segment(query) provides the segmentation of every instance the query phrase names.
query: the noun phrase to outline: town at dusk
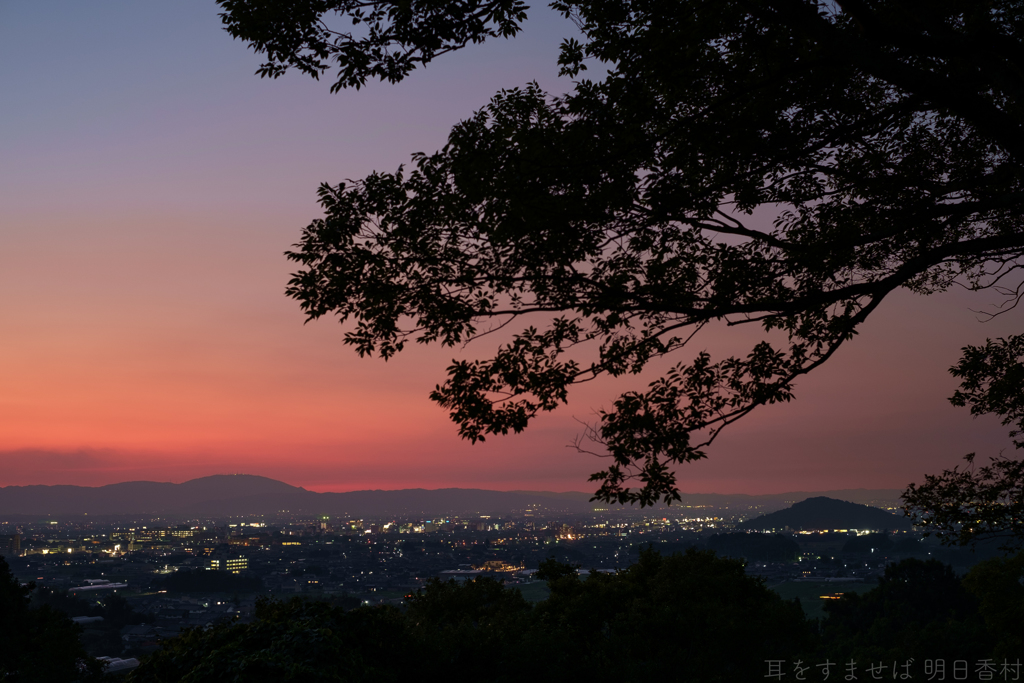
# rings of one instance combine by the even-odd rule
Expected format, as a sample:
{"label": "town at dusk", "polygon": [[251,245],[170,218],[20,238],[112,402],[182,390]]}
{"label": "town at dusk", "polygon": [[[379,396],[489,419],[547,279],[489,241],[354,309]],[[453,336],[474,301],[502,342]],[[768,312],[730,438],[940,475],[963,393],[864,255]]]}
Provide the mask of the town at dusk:
{"label": "town at dusk", "polygon": [[[810,680],[873,674],[871,657],[919,680],[1019,680],[1023,645],[1024,436],[1024,133],[1024,6],[1019,2],[908,4],[891,0],[656,3],[620,0],[525,5],[519,0],[237,0],[0,2],[0,531],[0,604],[18,605],[0,626],[0,679],[15,681],[397,680],[417,672],[374,643],[391,642],[439,676],[445,662],[464,661],[463,680],[561,680],[600,675],[687,681],[796,680],[803,660]],[[259,655],[250,634],[262,628],[276,644],[317,632],[391,634],[375,642],[337,639],[307,657],[286,648]],[[49,637],[62,654],[44,665],[33,649]],[[885,622],[894,604],[919,621]],[[652,645],[661,632],[694,646]],[[914,596],[891,587],[916,580]]]}

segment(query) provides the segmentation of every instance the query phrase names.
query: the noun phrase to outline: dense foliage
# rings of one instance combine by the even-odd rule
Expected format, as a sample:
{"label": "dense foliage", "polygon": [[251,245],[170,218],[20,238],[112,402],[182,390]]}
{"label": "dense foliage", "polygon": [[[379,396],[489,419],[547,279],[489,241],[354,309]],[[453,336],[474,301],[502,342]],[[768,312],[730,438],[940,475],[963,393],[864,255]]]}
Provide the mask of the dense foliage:
{"label": "dense foliage", "polygon": [[[903,287],[925,295],[957,284],[1000,292],[1013,304],[1024,245],[1022,155],[1024,151],[1024,6],[1012,0],[857,1],[745,0],[557,0],[550,5],[575,23],[582,38],[565,40],[559,64],[576,85],[569,94],[553,98],[535,85],[499,93],[487,106],[454,127],[443,150],[414,157],[413,167],[319,189],[325,217],[309,224],[291,257],[300,267],[288,290],[312,319],[330,314],[354,323],[345,338],[360,353],[390,357],[410,341],[454,345],[513,322],[521,329],[488,360],[455,361],[433,395],[471,441],[524,429],[535,416],[566,401],[570,386],[606,374],[640,373],[652,358],[679,352],[706,324],[761,325],[767,334],[746,356],[718,359],[702,351],[641,390],[624,393],[589,432],[612,464],[594,476],[600,500],[648,503],[677,496],[674,466],[701,457],[720,431],[760,405],[792,400],[797,379],[830,359],[890,293]],[[269,58],[260,73],[274,77],[293,67],[317,77],[337,66],[335,89],[361,85],[367,78],[400,79],[438,55],[491,37],[515,35],[528,9],[516,0],[466,0],[444,4],[415,0],[219,0],[227,30]],[[601,63],[601,80],[583,78],[594,61]]]}
{"label": "dense foliage", "polygon": [[[811,632],[797,603],[786,602],[757,580],[745,576],[741,562],[694,551],[666,558],[647,550],[638,563],[614,576],[596,573],[582,581],[572,567],[547,562],[540,573],[550,581],[551,597],[534,607],[517,592],[486,578],[460,585],[435,581],[409,600],[405,612],[392,608],[363,608],[347,611],[323,603],[263,601],[255,623],[192,631],[168,644],[131,675],[133,683],[226,681],[394,681],[446,677],[476,681],[650,680],[651,676],[677,681],[733,681],[759,678],[765,657],[793,653],[810,644]],[[742,653],[733,644],[742,640]]]}
{"label": "dense foliage", "polygon": [[823,625],[823,648],[836,660],[902,662],[912,659],[918,662],[939,659],[976,661],[992,656],[993,637],[979,611],[977,598],[969,592],[949,567],[935,560],[908,559],[887,568],[877,587],[864,594],[849,593],[825,606],[828,616]]}
{"label": "dense foliage", "polygon": [[392,607],[345,609],[319,601],[261,602],[254,623],[193,630],[168,643],[130,676],[131,683],[251,681],[385,681],[454,679],[486,682],[591,680],[724,682],[765,680],[767,660],[869,664],[916,661],[918,674],[925,659],[978,660],[1018,656],[1023,637],[1024,555],[983,561],[961,581],[946,564],[912,559],[888,567],[877,587],[859,595],[851,593],[826,605],[827,616],[821,623],[806,620],[797,601],[784,601],[759,579],[745,575],[743,563],[693,549],[667,558],[647,549],[636,564],[616,574],[592,573],[582,580],[574,567],[547,560],[537,574],[550,585],[550,598],[531,606],[518,591],[486,578],[464,583],[432,581],[400,610]]}
{"label": "dense foliage", "polygon": [[31,594],[31,607],[36,608],[45,608],[53,610],[69,617],[101,617],[103,621],[90,623],[82,632],[79,639],[86,652],[93,656],[109,656],[119,654],[124,648],[121,631],[125,626],[141,624],[151,620],[150,616],[135,611],[128,600],[115,592],[99,596],[94,593],[90,595],[88,600],[67,591],[44,587],[38,587]]}
{"label": "dense foliage", "polygon": [[415,670],[411,661],[408,626],[397,611],[359,609],[348,612],[327,603],[305,602],[296,599],[288,603],[261,601],[255,622],[244,625],[218,625],[206,630],[192,629],[170,642],[131,673],[129,680],[134,682],[185,683],[244,681],[248,683],[314,683],[340,681],[391,681],[408,680]]}
{"label": "dense foliage", "polygon": [[1024,551],[1012,557],[999,557],[986,560],[975,566],[964,579],[963,584],[980,602],[980,611],[989,630],[995,639],[994,657],[1018,657],[1024,650]]}
{"label": "dense foliage", "polygon": [[98,680],[100,669],[96,661],[87,656],[79,641],[80,628],[66,615],[46,605],[33,609],[29,607],[34,584],[23,585],[13,575],[7,562],[0,555],[0,679],[6,683],[69,683],[75,681]]}
{"label": "dense foliage", "polygon": [[[980,539],[998,538],[1003,540],[1006,548],[1024,545],[1024,461],[999,454],[983,467],[975,468],[975,453],[965,456],[967,466],[928,476],[921,486],[911,485],[904,494],[905,509],[918,525],[929,530],[950,544],[973,545]],[[961,387],[950,400],[956,405],[969,407],[974,416],[993,414],[1000,417],[1003,425],[1011,427],[1010,435],[1018,449],[1024,446],[1024,334],[1007,339],[988,340],[984,347],[965,346],[963,358],[950,372],[962,380]]]}

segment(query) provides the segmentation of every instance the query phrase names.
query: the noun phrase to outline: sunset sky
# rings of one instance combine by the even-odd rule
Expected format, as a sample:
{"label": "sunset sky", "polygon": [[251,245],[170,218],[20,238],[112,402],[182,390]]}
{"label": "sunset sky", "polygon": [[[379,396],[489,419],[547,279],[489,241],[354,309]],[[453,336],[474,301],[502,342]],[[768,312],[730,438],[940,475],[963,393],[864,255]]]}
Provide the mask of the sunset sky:
{"label": "sunset sky", "polygon": [[[328,319],[306,325],[296,302],[283,295],[292,266],[282,255],[319,214],[316,186],[398,168],[413,153],[442,147],[451,126],[485,104],[496,91],[536,81],[551,92],[566,91],[572,83],[556,77],[558,43],[575,28],[549,11],[538,11],[517,40],[489,42],[440,59],[398,85],[374,83],[362,90],[329,94],[328,84],[294,74],[272,82],[253,75],[261,59],[222,31],[213,0],[0,2],[0,446],[0,485],[53,484],[97,485],[141,479],[178,482],[209,474],[239,472],[268,476],[318,491],[457,487],[590,491],[587,476],[604,463],[567,447],[586,420],[624,390],[644,388],[672,359],[643,376],[593,383],[571,393],[569,405],[538,420],[528,432],[475,445],[460,440],[445,412],[427,399],[453,357],[489,356],[494,347],[487,337],[465,349],[412,348],[388,362],[360,358],[340,341],[345,329]],[[830,363],[799,383],[795,403],[762,409],[721,437],[705,461],[686,465],[678,473],[682,491],[760,493],[848,488],[899,488],[956,464],[967,451],[992,456],[1009,445],[1004,427],[947,404],[957,382],[947,373],[963,345],[1021,330],[1021,310],[982,324],[976,311],[991,310],[995,296],[960,291],[924,298],[902,292],[893,297]],[[696,339],[689,355],[706,348],[715,357],[748,351],[759,331],[714,330]]]}

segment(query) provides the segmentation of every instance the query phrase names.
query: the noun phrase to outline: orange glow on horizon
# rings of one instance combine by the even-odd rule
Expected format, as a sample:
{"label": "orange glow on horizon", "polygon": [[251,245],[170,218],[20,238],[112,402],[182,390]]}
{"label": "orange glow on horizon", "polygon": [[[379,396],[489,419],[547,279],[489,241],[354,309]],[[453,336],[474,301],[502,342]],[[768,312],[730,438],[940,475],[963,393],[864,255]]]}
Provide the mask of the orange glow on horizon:
{"label": "orange glow on horizon", "polygon": [[[57,14],[44,3],[7,3],[0,31],[0,64],[10,92],[0,133],[5,170],[0,195],[0,485],[75,484],[94,486],[138,479],[178,482],[219,473],[254,473],[317,491],[459,487],[590,492],[588,476],[608,463],[567,445],[624,391],[642,391],[668,367],[707,349],[715,359],[746,354],[762,334],[755,325],[709,327],[680,355],[657,361],[642,375],[596,381],[570,390],[569,404],[537,419],[527,432],[472,445],[458,438],[457,427],[428,397],[452,359],[489,357],[502,339],[499,333],[460,348],[412,345],[389,362],[357,358],[334,319],[306,323],[298,304],[283,295],[294,265],[282,256],[320,214],[315,188],[408,163],[412,152],[441,149],[453,125],[486,104],[496,91],[535,81],[554,94],[572,85],[557,76],[559,46],[570,25],[549,12],[514,41],[492,41],[438,61],[401,84],[373,83],[360,91],[330,95],[325,84],[291,76],[265,81],[252,75],[262,60],[226,35],[207,3],[92,3],[65,3]],[[947,372],[963,345],[1019,331],[1024,307],[979,326],[975,313],[993,302],[956,291],[925,298],[899,290],[828,364],[799,382],[794,403],[761,408],[720,436],[705,459],[678,467],[679,487],[686,492],[761,493],[901,487],[959,463],[964,453],[995,454],[1009,443],[998,420],[972,417],[946,401],[957,385]],[[48,35],[47,50],[38,50],[39,35]]]}

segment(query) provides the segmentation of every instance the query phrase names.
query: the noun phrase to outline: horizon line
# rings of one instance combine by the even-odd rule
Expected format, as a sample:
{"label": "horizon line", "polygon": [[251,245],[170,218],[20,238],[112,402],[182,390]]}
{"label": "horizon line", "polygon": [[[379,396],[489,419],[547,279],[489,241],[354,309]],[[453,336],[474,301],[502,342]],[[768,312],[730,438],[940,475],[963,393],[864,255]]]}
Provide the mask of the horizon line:
{"label": "horizon line", "polygon": [[[135,479],[93,486],[78,484],[20,484],[0,485],[0,489],[13,488],[25,488],[33,486],[55,487],[60,486],[95,489],[132,483],[165,484],[177,486],[205,479],[236,476],[263,479],[317,494],[330,493],[390,492],[411,491],[442,491],[451,490],[500,492],[505,493],[545,493],[561,495],[573,494],[582,495],[594,495],[582,490],[555,491],[540,489],[506,489],[471,487],[445,486],[436,488],[412,487],[388,489],[376,488],[363,488],[359,489],[316,491],[267,476],[239,472],[214,474],[191,478],[178,482]],[[790,490],[756,494],[733,492],[724,493],[716,492],[680,492],[680,496],[696,496],[705,495],[757,497],[812,493],[823,493],[849,491],[899,491],[903,489],[882,487],[873,488],[858,487],[809,490]]]}

